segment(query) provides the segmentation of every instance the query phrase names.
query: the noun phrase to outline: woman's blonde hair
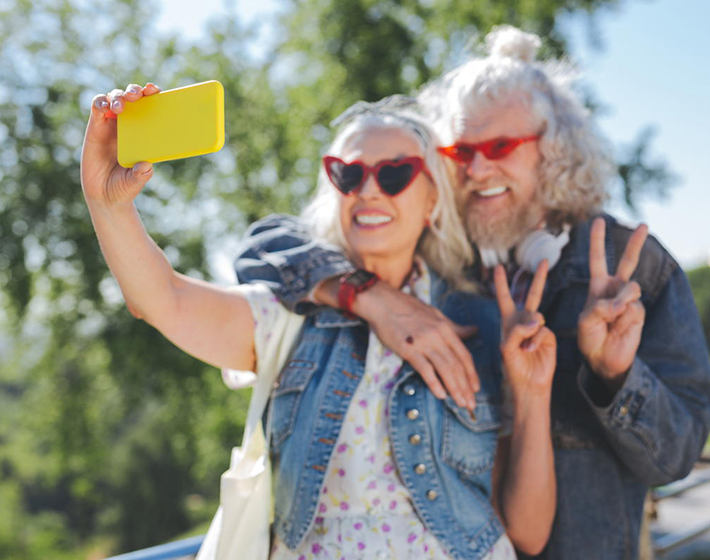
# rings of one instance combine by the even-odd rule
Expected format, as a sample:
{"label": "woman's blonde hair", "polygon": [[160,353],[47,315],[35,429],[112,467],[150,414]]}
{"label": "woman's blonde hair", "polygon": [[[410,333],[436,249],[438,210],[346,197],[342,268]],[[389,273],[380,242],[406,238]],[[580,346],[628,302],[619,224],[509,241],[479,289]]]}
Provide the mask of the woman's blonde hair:
{"label": "woman's blonde hair", "polygon": [[[465,278],[464,271],[473,263],[474,255],[457,211],[449,173],[449,169],[436,149],[438,141],[431,127],[412,108],[411,103],[407,108],[397,107],[397,103],[385,100],[375,104],[361,102],[355,105],[333,123],[342,125],[326,154],[341,157],[348,142],[353,136],[366,132],[376,134],[378,129],[387,128],[400,129],[414,138],[421,148],[425,165],[429,171],[438,196],[430,218],[430,225],[423,231],[418,243],[415,254],[419,256],[435,271],[457,289],[474,290],[473,284]],[[331,183],[325,171],[321,165],[315,197],[300,214],[313,236],[345,250],[346,244],[338,209],[340,195]]]}

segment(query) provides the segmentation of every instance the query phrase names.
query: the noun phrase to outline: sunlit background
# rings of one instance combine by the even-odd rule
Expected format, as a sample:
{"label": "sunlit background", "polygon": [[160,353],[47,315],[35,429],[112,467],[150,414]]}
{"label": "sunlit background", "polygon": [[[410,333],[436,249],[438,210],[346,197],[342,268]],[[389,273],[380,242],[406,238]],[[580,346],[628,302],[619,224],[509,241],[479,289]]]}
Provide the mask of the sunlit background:
{"label": "sunlit background", "polygon": [[[600,10],[592,23],[576,14],[562,18],[562,28],[570,43],[571,58],[578,64],[586,82],[590,83],[603,107],[597,116],[600,127],[616,146],[631,146],[639,133],[648,127],[654,131],[650,160],[665,162],[677,177],[677,184],[666,197],[642,197],[634,214],[616,202],[609,207],[612,211],[630,223],[645,222],[685,268],[710,263],[710,160],[702,148],[709,145],[710,121],[710,72],[706,58],[710,52],[710,35],[707,31],[710,3],[704,0],[688,0],[681,3],[673,0],[642,0]],[[260,56],[275,42],[273,17],[284,10],[285,4],[279,0],[245,1],[204,0],[198,3],[181,0],[161,0],[156,25],[159,30],[173,32],[198,40],[203,36],[205,24],[232,9],[246,22],[259,28],[259,35],[251,46],[252,54]]]}
{"label": "sunlit background", "polygon": [[220,153],[156,165],[156,174],[136,202],[147,229],[179,272],[225,284],[234,282],[231,264],[237,242],[249,223],[271,212],[298,212],[313,189],[320,155],[330,139],[329,121],[357,99],[375,100],[394,93],[409,93],[463,59],[470,43],[497,23],[512,23],[544,35],[543,54],[570,56],[583,76],[581,89],[626,175],[614,183],[609,210],[630,222],[645,221],[687,271],[706,333],[710,339],[710,158],[705,153],[710,126],[710,73],[708,69],[710,4],[705,0],[487,0],[261,0],[257,1],[83,0],[0,0],[0,559],[5,560],[93,560],[204,532],[218,502],[219,476],[227,467],[229,447],[239,443],[249,394],[226,390],[218,371],[176,349],[154,329],[130,315],[100,253],[79,183],[80,150],[92,95],[134,82],[154,81],[166,89],[210,79],[220,79],[226,90],[226,144]]}

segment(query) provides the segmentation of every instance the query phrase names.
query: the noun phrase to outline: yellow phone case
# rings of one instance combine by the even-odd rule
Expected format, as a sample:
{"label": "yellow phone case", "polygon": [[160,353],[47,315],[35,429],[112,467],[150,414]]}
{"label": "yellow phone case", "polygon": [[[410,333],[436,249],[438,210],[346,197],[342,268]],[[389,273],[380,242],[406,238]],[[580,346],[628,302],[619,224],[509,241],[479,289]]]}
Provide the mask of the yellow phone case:
{"label": "yellow phone case", "polygon": [[142,98],[135,102],[127,102],[123,112],[117,116],[117,148],[119,164],[124,167],[131,167],[142,160],[152,163],[184,158],[215,152],[221,149],[224,143],[224,90],[221,83],[215,80],[169,90]]}

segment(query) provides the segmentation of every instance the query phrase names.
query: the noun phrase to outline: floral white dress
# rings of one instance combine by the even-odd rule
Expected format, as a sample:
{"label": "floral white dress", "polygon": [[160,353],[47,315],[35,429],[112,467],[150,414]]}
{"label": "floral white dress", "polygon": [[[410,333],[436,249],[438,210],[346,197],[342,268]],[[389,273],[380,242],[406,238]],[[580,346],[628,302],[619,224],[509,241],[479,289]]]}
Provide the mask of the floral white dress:
{"label": "floral white dress", "polygon": [[[296,550],[289,549],[276,537],[272,545],[271,560],[348,560],[385,558],[390,559],[444,559],[450,557],[435,537],[428,531],[414,510],[407,490],[400,480],[392,459],[389,438],[386,427],[387,397],[395,382],[395,378],[402,364],[402,359],[382,344],[372,331],[369,338],[364,375],[352,399],[330,462],[317,508],[317,516],[305,539]],[[267,288],[247,291],[256,324],[255,337],[271,337],[284,315],[289,313]],[[421,301],[430,302],[430,276],[423,263],[403,291],[414,293]],[[484,560],[514,560],[516,556],[508,537],[504,535],[495,544]]]}

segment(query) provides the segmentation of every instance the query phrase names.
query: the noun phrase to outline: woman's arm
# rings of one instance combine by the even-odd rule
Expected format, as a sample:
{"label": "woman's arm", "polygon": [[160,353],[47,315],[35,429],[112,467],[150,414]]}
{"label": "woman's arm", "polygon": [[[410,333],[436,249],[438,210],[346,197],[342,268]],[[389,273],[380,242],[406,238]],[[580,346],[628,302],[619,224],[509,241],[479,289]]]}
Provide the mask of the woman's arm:
{"label": "woman's arm", "polygon": [[503,331],[501,348],[507,381],[510,387],[513,409],[512,434],[500,440],[493,477],[493,501],[513,544],[526,554],[535,555],[542,551],[550,535],[556,508],[556,483],[552,442],[550,409],[552,380],[556,362],[556,340],[554,334],[544,326],[544,318],[537,311],[542,295],[547,271],[547,262],[543,261],[536,273],[531,285],[524,309],[518,310],[510,296],[504,270],[500,266],[495,269],[496,294],[501,312]]}
{"label": "woman's arm", "polygon": [[150,83],[145,88],[131,84],[126,91],[114,90],[108,95],[99,95],[94,98],[82,150],[81,177],[83,191],[103,254],[112,273],[118,282],[131,313],[152,325],[184,351],[212,365],[234,369],[254,369],[254,324],[250,307],[246,299],[233,289],[223,288],[185,276],[174,271],[167,258],[145,230],[133,202],[152,175],[152,166],[144,161],[129,169],[121,168],[116,159],[116,119],[110,118],[109,107],[114,114],[121,113],[126,102],[134,102],[144,95],[152,95],[160,90]]}
{"label": "woman's arm", "polygon": [[550,398],[516,404],[511,435],[502,437],[499,441],[494,473],[494,502],[508,534],[516,548],[530,555],[537,555],[542,551],[550,535],[556,507],[556,484],[553,451],[550,434]]}

